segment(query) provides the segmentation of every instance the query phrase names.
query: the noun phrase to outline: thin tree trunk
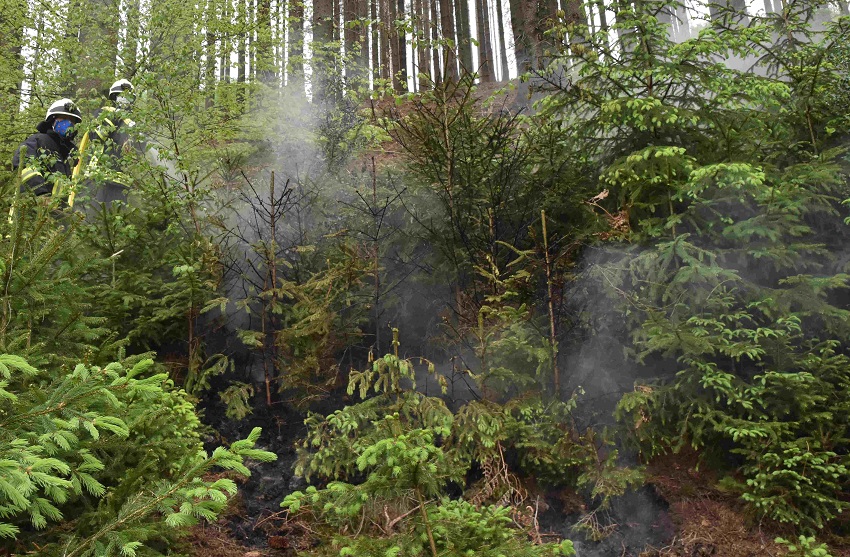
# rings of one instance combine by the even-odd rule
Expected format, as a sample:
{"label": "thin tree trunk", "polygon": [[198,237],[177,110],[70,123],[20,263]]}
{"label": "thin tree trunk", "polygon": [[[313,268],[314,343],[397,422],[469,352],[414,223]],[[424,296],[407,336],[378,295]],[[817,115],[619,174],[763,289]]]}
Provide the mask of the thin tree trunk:
{"label": "thin tree trunk", "polygon": [[130,78],[136,75],[138,71],[138,59],[137,54],[140,41],[140,0],[129,0],[125,14],[126,20],[126,39],[123,47],[122,58],[123,66],[122,70],[125,77]]}
{"label": "thin tree trunk", "polygon": [[271,15],[271,0],[259,0],[257,7],[257,34],[254,64],[256,69],[255,74],[261,83],[269,85],[275,81],[272,38],[273,34]]}
{"label": "thin tree trunk", "polygon": [[452,0],[439,0],[440,4],[441,37],[446,44],[443,48],[444,54],[444,76],[446,80],[453,82],[457,80],[456,54],[458,46],[456,42],[453,47],[449,46],[448,41],[454,42],[455,30],[454,13],[452,5]]}
{"label": "thin tree trunk", "polygon": [[288,70],[290,83],[295,83],[300,90],[303,91],[304,69],[303,60],[304,62],[304,5],[303,0],[289,0],[289,39],[287,44],[289,65]]}
{"label": "thin tree trunk", "polygon": [[406,48],[404,36],[397,31],[394,21],[404,18],[403,3],[399,9],[399,3],[391,0],[383,0],[389,2],[389,20],[387,25],[390,44],[390,53],[393,87],[395,91],[402,91],[406,89],[406,82],[403,82],[401,71],[402,67],[403,52]]}
{"label": "thin tree trunk", "polygon": [[529,6],[534,4],[528,0],[510,0],[511,23],[514,39],[515,58],[519,72],[523,73],[536,66],[536,60],[537,56],[536,47],[536,42],[534,38],[534,20],[532,16],[533,10],[529,10]]}
{"label": "thin tree trunk", "polygon": [[380,69],[381,65],[380,50],[381,46],[380,37],[380,28],[378,22],[380,14],[378,4],[378,0],[369,0],[370,18],[372,22],[371,27],[371,33],[369,37],[371,48],[371,73],[373,81],[381,76]]}
{"label": "thin tree trunk", "polygon": [[[396,72],[398,75],[398,80],[402,91],[406,91],[408,87],[407,70],[407,39],[404,32],[399,33],[396,30],[395,35],[396,39],[395,46],[397,54],[396,61]],[[404,0],[397,0],[396,5],[396,19],[400,20],[405,19],[406,16]]]}
{"label": "thin tree trunk", "polygon": [[256,80],[258,75],[257,70],[257,43],[255,35],[257,26],[256,0],[247,0],[248,42],[248,56],[249,78],[252,82]]}
{"label": "thin tree trunk", "polygon": [[215,68],[217,57],[215,33],[218,20],[216,0],[207,0],[204,20],[206,29],[205,38],[205,55],[204,86],[205,100],[207,108],[211,107],[214,103],[216,84],[215,80],[216,76],[215,72]]}
{"label": "thin tree trunk", "polygon": [[24,74],[24,59],[22,55],[25,22],[27,21],[27,6],[25,0],[9,0],[0,6],[0,34],[7,38],[0,44],[0,83],[2,87],[0,97],[0,130],[8,132],[14,129],[13,124],[18,113],[22,97],[21,90]]}
{"label": "thin tree trunk", "polygon": [[232,9],[231,0],[221,0],[221,20],[219,23],[219,28],[222,36],[221,41],[221,45],[218,53],[219,59],[219,83],[230,83],[230,56],[232,47],[230,38],[232,31],[230,23],[230,18]]}
{"label": "thin tree trunk", "polygon": [[391,1],[385,0],[377,0],[379,9],[380,31],[380,75],[385,80],[393,79],[393,71],[391,55],[391,43],[390,39],[391,31],[390,7]]}
{"label": "thin tree trunk", "polygon": [[364,21],[366,16],[363,12],[363,8],[367,7],[366,0],[344,0],[344,7],[345,27],[343,31],[345,40],[346,62],[346,81],[349,87],[359,87],[368,67],[368,53],[367,44],[364,40]]}
{"label": "thin tree trunk", "polygon": [[312,49],[312,90],[314,102],[325,100],[331,93],[329,88],[328,73],[333,63],[329,58],[333,55],[329,54],[334,36],[333,20],[334,8],[334,0],[313,0],[313,26]]}
{"label": "thin tree trunk", "polygon": [[427,0],[415,0],[415,35],[417,44],[416,53],[417,64],[415,66],[416,77],[418,80],[418,87],[420,91],[428,88],[428,78],[426,77],[429,72],[429,58],[426,45],[428,38]]}
{"label": "thin tree trunk", "polygon": [[432,66],[433,70],[432,75],[433,82],[438,85],[442,82],[442,71],[440,61],[440,47],[438,42],[439,36],[439,27],[438,0],[427,0],[430,6],[430,27],[429,32],[430,40],[430,44],[429,48],[431,53]]}
{"label": "thin tree trunk", "polygon": [[[248,32],[247,17],[247,2],[250,0],[236,0],[238,4],[237,17],[238,39],[237,62],[237,82],[243,85],[246,81],[247,75],[246,70],[247,58],[247,36]],[[240,95],[245,92],[240,87]]]}
{"label": "thin tree trunk", "polygon": [[502,71],[501,75],[502,81],[507,81],[509,74],[506,39],[505,24],[503,14],[503,0],[495,0],[495,6],[498,26],[499,40],[499,58]]}
{"label": "thin tree trunk", "polygon": [[488,4],[488,0],[476,0],[476,13],[478,36],[479,67],[478,71],[481,82],[489,82],[493,81],[492,59],[493,55],[492,51]]}
{"label": "thin tree trunk", "polygon": [[550,330],[550,343],[554,389],[556,398],[560,398],[560,375],[558,363],[557,334],[554,305],[553,288],[553,263],[550,255],[547,230],[547,224],[545,211],[541,211],[542,227],[544,247],[545,264],[547,287],[547,296]]}
{"label": "thin tree trunk", "polygon": [[469,0],[454,0],[455,4],[456,24],[458,40],[457,48],[461,67],[463,71],[474,72],[472,51],[473,45],[471,41],[471,33],[469,17]]}

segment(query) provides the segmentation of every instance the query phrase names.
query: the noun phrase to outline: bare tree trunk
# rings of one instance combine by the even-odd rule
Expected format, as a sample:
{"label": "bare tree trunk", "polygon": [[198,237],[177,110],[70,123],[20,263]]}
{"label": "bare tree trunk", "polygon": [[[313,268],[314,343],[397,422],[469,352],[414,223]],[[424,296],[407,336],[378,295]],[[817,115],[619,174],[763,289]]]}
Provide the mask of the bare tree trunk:
{"label": "bare tree trunk", "polygon": [[495,0],[495,6],[497,18],[500,50],[499,55],[500,63],[502,70],[502,80],[507,81],[509,77],[509,71],[508,64],[505,25],[503,14],[503,0]]}
{"label": "bare tree trunk", "polygon": [[392,29],[392,22],[390,16],[390,8],[391,0],[376,0],[378,3],[380,18],[380,63],[381,77],[386,80],[393,79],[393,69],[391,53],[391,42],[390,38]]}
{"label": "bare tree trunk", "polygon": [[511,25],[513,30],[515,54],[518,69],[521,74],[535,66],[537,55],[534,28],[534,20],[532,16],[533,10],[528,9],[533,3],[528,0],[510,0]]}
{"label": "bare tree trunk", "polygon": [[[441,36],[444,42],[453,41],[455,32],[454,12],[452,5],[452,0],[439,0],[440,4],[441,32]],[[454,47],[444,46],[444,76],[447,81],[457,81],[456,53],[458,46],[456,43]]]}
{"label": "bare tree trunk", "polygon": [[25,22],[27,21],[27,5],[25,0],[10,0],[0,5],[0,33],[5,39],[0,45],[0,129],[4,132],[12,132],[22,97],[21,90],[24,74],[24,59],[22,55]]}
{"label": "bare tree trunk", "polygon": [[256,0],[247,0],[247,18],[248,24],[247,28],[248,38],[248,57],[249,77],[252,82],[257,80],[257,43],[255,35],[257,22],[256,5]]}
{"label": "bare tree trunk", "polygon": [[[69,30],[78,37],[78,41],[70,40],[68,44],[70,57],[66,59],[67,66],[61,69],[70,75],[70,79],[62,78],[63,83],[70,85],[67,96],[75,96],[79,88],[87,93],[91,91],[105,92],[114,80],[118,55],[118,37],[120,28],[119,9],[119,0],[80,0],[75,7],[71,7],[68,12],[74,14],[68,18],[73,24],[69,25]],[[73,13],[73,9],[80,9],[79,13]]]}
{"label": "bare tree trunk", "polygon": [[680,42],[689,39],[691,35],[690,30],[689,19],[687,9],[685,6],[677,6],[674,17],[674,24],[677,30],[675,39]]}
{"label": "bare tree trunk", "polygon": [[204,22],[206,30],[205,35],[205,55],[204,86],[205,100],[207,108],[211,107],[214,103],[216,84],[216,80],[215,67],[217,59],[216,42],[216,27],[218,23],[216,0],[207,0],[205,14]]}
{"label": "bare tree trunk", "polygon": [[[396,71],[400,85],[402,91],[406,91],[408,87],[407,68],[407,40],[404,32],[401,33],[394,31],[396,39],[395,45],[396,53]],[[400,20],[405,19],[406,16],[404,0],[397,0],[396,5],[396,19]]]}
{"label": "bare tree trunk", "polygon": [[381,63],[380,52],[381,45],[380,38],[380,34],[378,22],[380,14],[378,4],[378,0],[370,0],[370,18],[372,22],[371,29],[371,34],[369,37],[371,48],[371,63],[372,79],[380,78],[380,67]]}
{"label": "bare tree trunk", "polygon": [[304,5],[303,0],[289,0],[289,38],[287,46],[289,65],[288,69],[289,75],[289,82],[295,84],[299,91],[303,91],[304,71]]}
{"label": "bare tree trunk", "polygon": [[365,75],[365,71],[368,67],[368,43],[365,42],[364,21],[367,17],[363,10],[368,6],[365,0],[344,0],[344,8],[345,26],[343,31],[345,40],[346,64],[346,81],[349,87],[358,87]]}
{"label": "bare tree trunk", "polygon": [[313,0],[313,21],[312,54],[311,62],[312,70],[312,90],[314,102],[320,102],[328,97],[330,93],[329,88],[329,72],[334,62],[328,58],[332,57],[330,44],[334,37],[333,21],[334,7],[334,0]]}
{"label": "bare tree trunk", "polygon": [[254,65],[256,69],[255,74],[261,83],[269,85],[275,81],[275,77],[272,40],[273,34],[271,15],[271,0],[259,0],[257,7],[257,24],[256,31],[257,35]]}
{"label": "bare tree trunk", "polygon": [[428,80],[425,76],[428,72],[429,60],[425,44],[428,36],[427,31],[427,20],[425,14],[427,10],[426,4],[427,0],[416,0],[413,6],[416,15],[414,27],[417,46],[416,49],[416,60],[415,71],[419,90],[425,90],[428,86]]}
{"label": "bare tree trunk", "polygon": [[136,75],[138,71],[138,61],[137,52],[139,47],[140,37],[140,4],[139,0],[130,0],[125,13],[126,21],[126,39],[123,46],[122,59],[122,72],[125,77],[129,79]]}
{"label": "bare tree trunk", "polygon": [[461,66],[465,71],[471,72],[475,71],[473,64],[471,33],[469,17],[469,0],[454,0],[457,27],[458,45],[458,55]]}
{"label": "bare tree trunk", "polygon": [[399,3],[391,0],[383,0],[389,2],[389,20],[387,25],[390,44],[390,52],[392,77],[393,87],[395,91],[402,91],[406,89],[406,83],[403,79],[402,74],[402,62],[406,47],[404,39],[404,35],[399,33],[394,22],[404,17],[403,2],[399,8]]}
{"label": "bare tree trunk", "polygon": [[439,27],[438,0],[427,0],[430,7],[430,48],[433,72],[432,77],[435,84],[439,85],[442,81],[442,76],[443,72],[441,68],[440,59],[440,47],[438,42],[439,38]]}
{"label": "bare tree trunk", "polygon": [[479,66],[478,71],[481,82],[493,82],[492,64],[493,52],[492,54],[491,36],[488,6],[488,0],[476,0],[476,17],[477,21],[478,37]]}
{"label": "bare tree trunk", "polygon": [[218,53],[219,59],[219,83],[230,83],[230,57],[232,45],[231,40],[232,29],[230,23],[230,18],[232,11],[231,0],[221,0],[221,20],[218,27],[221,31],[221,45]]}
{"label": "bare tree trunk", "polygon": [[[237,17],[238,39],[237,62],[237,82],[241,84],[245,84],[247,76],[246,74],[247,38],[248,31],[247,18],[247,2],[250,0],[236,0],[238,4]],[[240,91],[241,95],[245,91]]]}

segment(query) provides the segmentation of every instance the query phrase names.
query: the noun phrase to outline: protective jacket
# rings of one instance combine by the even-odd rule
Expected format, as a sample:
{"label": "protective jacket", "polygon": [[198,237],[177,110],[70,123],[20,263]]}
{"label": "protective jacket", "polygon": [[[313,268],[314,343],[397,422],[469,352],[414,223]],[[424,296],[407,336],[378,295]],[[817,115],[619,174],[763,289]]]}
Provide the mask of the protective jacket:
{"label": "protective jacket", "polygon": [[95,129],[96,138],[91,139],[99,140],[104,146],[104,154],[108,155],[117,160],[122,156],[122,151],[130,147],[130,136],[127,130],[135,125],[131,119],[122,117],[123,113],[113,107],[106,107],[100,110],[97,115],[98,123]]}
{"label": "protective jacket", "polygon": [[92,199],[97,202],[110,204],[114,201],[127,202],[128,177],[123,173],[122,157],[133,145],[128,129],[136,125],[133,121],[125,117],[125,113],[113,107],[108,106],[98,111],[96,125],[89,135],[92,142],[91,156],[100,164],[111,171],[110,179],[99,182],[91,193]]}
{"label": "protective jacket", "polygon": [[53,173],[61,173],[70,178],[75,160],[70,156],[75,146],[69,137],[62,137],[54,131],[48,122],[42,121],[36,128],[38,133],[30,135],[19,147],[16,151],[13,158],[13,166],[17,169],[20,163],[20,156],[24,156],[24,166],[22,170],[21,192],[28,188],[33,190],[36,195],[46,195],[52,193],[53,184],[46,180],[46,174]]}

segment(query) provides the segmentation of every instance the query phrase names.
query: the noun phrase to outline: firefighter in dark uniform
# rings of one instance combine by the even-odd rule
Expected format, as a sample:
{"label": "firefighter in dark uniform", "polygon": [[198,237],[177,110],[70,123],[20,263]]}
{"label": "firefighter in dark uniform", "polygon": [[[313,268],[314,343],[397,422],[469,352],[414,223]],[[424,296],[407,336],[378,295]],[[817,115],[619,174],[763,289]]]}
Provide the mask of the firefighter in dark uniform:
{"label": "firefighter in dark uniform", "polygon": [[97,163],[107,170],[107,178],[99,182],[94,189],[92,196],[94,201],[110,206],[114,201],[127,202],[128,177],[123,173],[122,157],[132,149],[132,143],[129,131],[136,124],[127,117],[132,104],[132,85],[126,78],[115,82],[110,88],[108,98],[113,103],[99,111],[93,130],[90,134],[92,145],[92,156],[96,158]]}
{"label": "firefighter in dark uniform", "polygon": [[82,121],[80,112],[71,99],[63,98],[55,102],[49,107],[44,121],[38,124],[36,133],[29,136],[16,151],[13,158],[13,166],[18,169],[23,156],[23,165],[21,177],[21,191],[31,190],[39,196],[52,194],[59,176],[70,177],[75,163],[74,126]]}

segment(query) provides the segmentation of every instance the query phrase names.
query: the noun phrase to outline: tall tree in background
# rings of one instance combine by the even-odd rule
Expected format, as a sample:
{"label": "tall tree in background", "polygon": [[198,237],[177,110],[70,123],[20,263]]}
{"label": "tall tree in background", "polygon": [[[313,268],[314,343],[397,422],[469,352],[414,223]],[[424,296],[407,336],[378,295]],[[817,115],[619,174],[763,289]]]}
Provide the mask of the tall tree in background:
{"label": "tall tree in background", "polygon": [[257,40],[257,53],[254,62],[257,69],[257,75],[259,82],[268,85],[274,84],[276,80],[275,68],[273,36],[273,24],[271,16],[271,0],[258,0],[257,11],[257,28],[256,32]]}
{"label": "tall tree in background", "polygon": [[426,0],[430,8],[430,21],[429,38],[431,57],[431,64],[433,68],[433,79],[436,84],[442,83],[442,72],[440,61],[440,51],[441,49],[439,45],[440,23],[438,11],[438,0]]}
{"label": "tall tree in background", "polygon": [[479,66],[477,69],[482,82],[489,82],[494,80],[493,67],[493,54],[491,38],[491,30],[488,4],[488,0],[475,0],[478,48],[479,58]]}
{"label": "tall tree in background", "polygon": [[288,0],[289,14],[288,22],[289,40],[286,46],[289,54],[289,66],[288,70],[290,83],[303,84],[304,72],[304,5],[303,0]]}
{"label": "tall tree in background", "polygon": [[212,107],[215,98],[216,80],[216,64],[218,57],[216,35],[219,19],[217,11],[217,0],[207,0],[206,5],[204,21],[205,31],[205,56],[204,79],[203,79],[206,96],[206,104],[207,108]]}
{"label": "tall tree in background", "polygon": [[342,66],[340,58],[340,43],[342,36],[339,26],[340,2],[336,0],[314,0],[313,5],[313,34],[311,46],[312,54],[311,66],[312,70],[313,98],[318,101],[334,99],[340,99],[342,94],[341,79]]}
{"label": "tall tree in background", "polygon": [[454,0],[456,29],[458,38],[457,49],[461,67],[470,72],[476,71],[473,65],[473,57],[472,53],[473,45],[470,39],[471,35],[469,15],[470,0]]}
{"label": "tall tree in background", "polygon": [[22,55],[22,49],[24,42],[24,27],[27,20],[27,6],[25,0],[8,0],[0,4],[0,33],[4,38],[0,47],[0,141],[4,142],[9,141],[14,129],[14,122],[20,107],[21,91],[24,74],[24,59]]}
{"label": "tall tree in background", "polygon": [[441,37],[444,43],[444,65],[445,71],[444,75],[447,80],[454,81],[457,79],[457,60],[456,53],[458,52],[459,46],[455,38],[455,27],[454,12],[452,4],[452,0],[439,0],[441,29]]}

